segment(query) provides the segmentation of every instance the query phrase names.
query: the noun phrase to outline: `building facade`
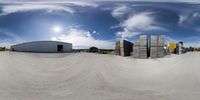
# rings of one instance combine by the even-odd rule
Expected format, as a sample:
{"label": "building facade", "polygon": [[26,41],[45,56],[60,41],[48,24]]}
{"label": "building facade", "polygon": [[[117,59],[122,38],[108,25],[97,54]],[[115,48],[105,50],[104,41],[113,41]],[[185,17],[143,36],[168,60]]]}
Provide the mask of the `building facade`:
{"label": "building facade", "polygon": [[49,53],[64,52],[72,52],[72,45],[73,44],[64,42],[52,41],[33,41],[35,42],[31,42],[23,43],[11,46],[11,51],[27,52],[34,52]]}

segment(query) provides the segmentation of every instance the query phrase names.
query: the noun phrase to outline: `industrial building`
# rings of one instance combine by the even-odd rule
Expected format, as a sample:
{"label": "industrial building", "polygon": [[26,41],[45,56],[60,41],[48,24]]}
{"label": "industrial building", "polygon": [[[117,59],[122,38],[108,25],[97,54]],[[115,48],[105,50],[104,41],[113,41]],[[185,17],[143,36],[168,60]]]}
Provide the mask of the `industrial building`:
{"label": "industrial building", "polygon": [[23,43],[11,46],[11,51],[27,52],[34,52],[49,53],[64,52],[71,52],[72,50],[72,45],[73,44],[64,42],[52,41],[33,41],[35,42],[31,42]]}
{"label": "industrial building", "polygon": [[133,43],[130,42],[125,40],[119,40],[121,41],[117,41],[116,44],[115,49],[115,53],[116,55],[125,56],[130,56],[132,51],[133,51],[132,47],[133,49]]}

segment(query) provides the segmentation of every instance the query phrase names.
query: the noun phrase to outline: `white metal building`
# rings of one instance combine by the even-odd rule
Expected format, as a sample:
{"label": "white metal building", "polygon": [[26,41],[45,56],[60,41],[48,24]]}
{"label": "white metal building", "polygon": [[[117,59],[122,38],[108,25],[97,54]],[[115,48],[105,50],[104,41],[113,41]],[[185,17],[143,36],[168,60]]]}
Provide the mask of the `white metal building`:
{"label": "white metal building", "polygon": [[29,42],[15,45],[11,46],[11,50],[13,51],[28,52],[41,52],[48,53],[63,52],[71,52],[72,50],[72,45],[73,44],[64,42],[52,41],[36,41],[32,42]]}

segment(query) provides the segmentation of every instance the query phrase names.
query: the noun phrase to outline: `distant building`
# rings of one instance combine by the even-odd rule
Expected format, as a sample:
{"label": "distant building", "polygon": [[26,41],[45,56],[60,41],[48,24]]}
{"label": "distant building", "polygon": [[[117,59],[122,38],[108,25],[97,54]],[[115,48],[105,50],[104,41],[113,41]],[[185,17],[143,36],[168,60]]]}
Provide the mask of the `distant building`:
{"label": "distant building", "polygon": [[91,52],[95,53],[99,51],[100,50],[96,47],[90,47],[89,50],[89,52]]}
{"label": "distant building", "polygon": [[35,42],[31,42],[23,43],[11,46],[11,51],[27,52],[40,52],[49,53],[64,52],[71,52],[72,50],[72,45],[73,44],[69,43],[54,41],[33,41]]}

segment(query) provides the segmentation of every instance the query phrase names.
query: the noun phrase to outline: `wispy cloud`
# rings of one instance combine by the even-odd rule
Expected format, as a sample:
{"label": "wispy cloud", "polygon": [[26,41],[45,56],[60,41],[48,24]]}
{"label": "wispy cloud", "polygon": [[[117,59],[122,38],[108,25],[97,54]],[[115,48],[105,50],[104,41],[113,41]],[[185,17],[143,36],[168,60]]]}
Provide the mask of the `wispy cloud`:
{"label": "wispy cloud", "polygon": [[154,13],[152,12],[142,12],[137,14],[136,14],[130,17],[122,23],[122,26],[127,28],[129,30],[152,30],[156,29],[156,30],[160,29],[164,29],[160,27],[155,25],[156,24],[157,24],[154,19],[154,18],[150,15]]}
{"label": "wispy cloud", "polygon": [[0,42],[0,47],[3,47],[10,48],[11,45],[14,45],[14,43],[4,42]]}
{"label": "wispy cloud", "polygon": [[67,34],[57,34],[57,35],[52,37],[51,40],[61,41],[65,42],[69,42],[72,43],[75,48],[85,47],[96,46],[99,48],[114,48],[114,42],[108,40],[104,40],[96,39],[93,37],[91,32],[85,30],[79,29],[73,27],[69,27],[67,31],[65,33]]}
{"label": "wispy cloud", "polygon": [[167,44],[171,42],[177,43],[181,41],[176,39],[175,39],[171,37],[165,35],[164,38],[165,36],[165,43]]}
{"label": "wispy cloud", "polygon": [[133,1],[142,2],[178,2],[191,3],[200,3],[200,1],[198,0],[166,0],[168,1],[164,0],[88,0],[91,1],[119,1],[123,2],[126,1],[130,1],[135,2]]}
{"label": "wispy cloud", "polygon": [[191,47],[189,46],[196,47],[200,47],[200,41],[199,37],[195,36],[191,36],[184,39],[185,40],[184,45],[186,47]]}
{"label": "wispy cloud", "polygon": [[0,0],[0,3],[3,4],[11,4],[9,3],[16,4],[62,4],[75,5],[83,7],[98,7],[98,4],[91,1],[81,1],[77,0],[79,1],[67,0]]}
{"label": "wispy cloud", "polygon": [[131,10],[127,5],[120,5],[116,7],[115,7],[113,11],[111,12],[112,16],[118,18],[122,17]]}
{"label": "wispy cloud", "polygon": [[[5,36],[6,37],[10,37],[8,38],[13,40],[11,41],[16,41],[21,40],[20,36],[19,36],[16,34],[12,32],[8,31],[4,29],[0,29],[0,34]],[[4,40],[6,39],[2,39],[0,40]]]}
{"label": "wispy cloud", "polygon": [[187,47],[192,47],[190,46],[195,47],[200,47],[200,40],[196,40],[198,41],[188,42],[184,43],[184,46]]}
{"label": "wispy cloud", "polygon": [[121,27],[125,28],[122,30],[124,31],[118,32],[118,36],[120,34],[122,38],[129,38],[136,35],[140,34],[144,31],[155,30],[167,30],[163,28],[158,25],[158,24],[151,15],[152,14],[154,13],[151,12],[140,12],[142,13],[135,14],[131,16],[127,19],[121,23]]}
{"label": "wispy cloud", "polygon": [[0,15],[7,15],[13,13],[20,12],[24,12],[38,10],[45,10],[49,12],[56,11],[62,11],[67,12],[72,14],[76,12],[71,8],[65,6],[57,5],[41,4],[12,4],[10,5],[4,5],[2,8],[2,13]]}
{"label": "wispy cloud", "polygon": [[72,7],[72,6],[87,7],[98,7],[98,4],[90,2],[76,1],[62,1],[64,0],[58,1],[60,0],[56,1],[32,1],[34,0],[27,1],[19,0],[21,1],[16,0],[18,1],[13,0],[15,1],[7,0],[9,1],[0,1],[1,4],[3,4],[1,8],[2,13],[0,15],[7,15],[12,13],[23,12],[39,10],[46,10],[48,12],[59,11],[63,11],[68,13],[73,14],[76,12]]}
{"label": "wispy cloud", "polygon": [[181,25],[182,25],[187,18],[187,16],[181,15],[179,15],[179,20],[178,24]]}
{"label": "wispy cloud", "polygon": [[9,47],[15,43],[19,43],[22,42],[22,39],[20,38],[21,37],[16,34],[12,32],[8,31],[4,29],[0,29],[0,35],[4,35],[5,38],[1,38],[0,41],[0,47],[4,47],[11,48]]}

